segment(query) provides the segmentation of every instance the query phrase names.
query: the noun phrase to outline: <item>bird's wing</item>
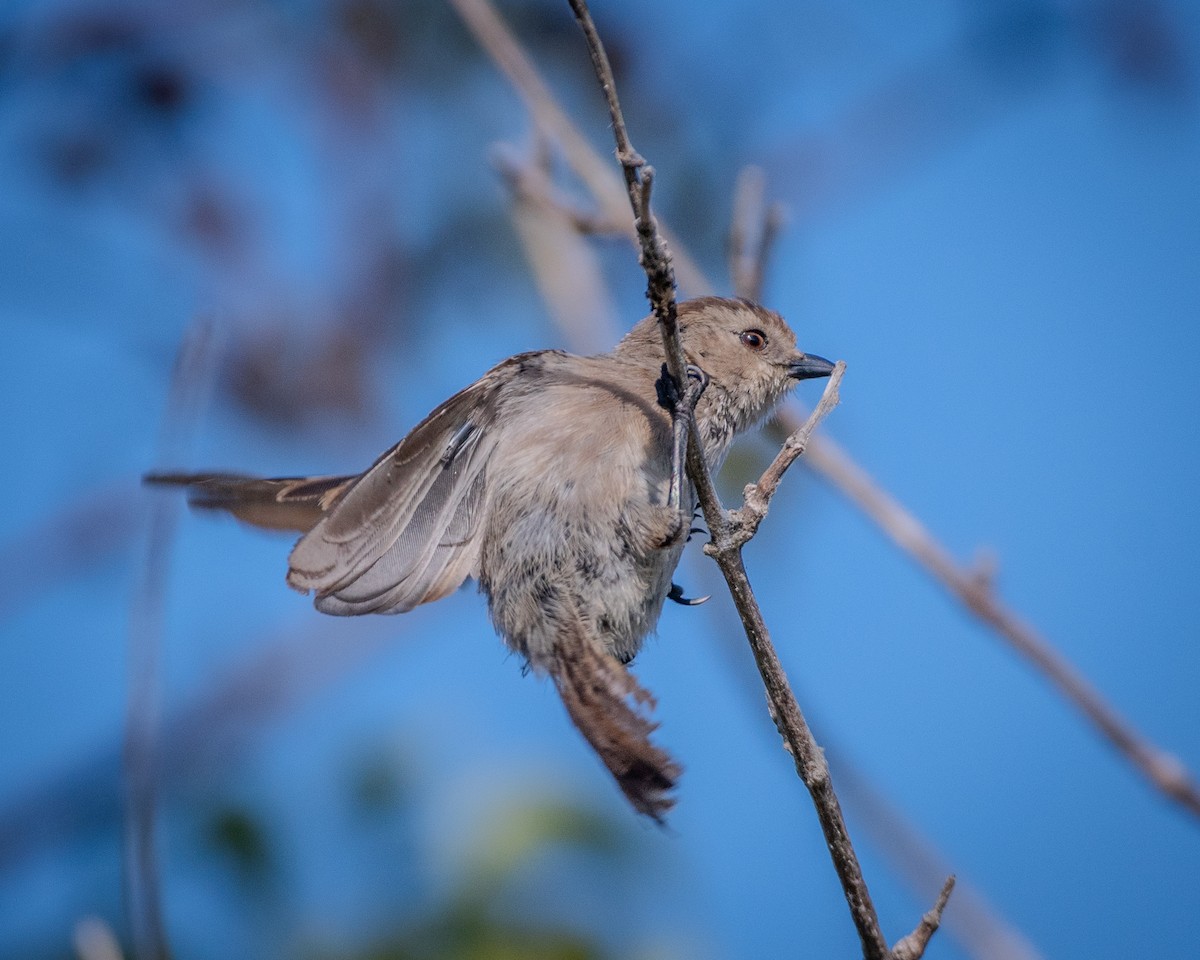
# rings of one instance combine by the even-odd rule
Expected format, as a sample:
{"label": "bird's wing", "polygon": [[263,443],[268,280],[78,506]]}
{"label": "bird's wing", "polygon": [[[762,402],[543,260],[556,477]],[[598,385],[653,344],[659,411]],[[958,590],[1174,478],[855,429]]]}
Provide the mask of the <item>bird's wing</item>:
{"label": "bird's wing", "polygon": [[402,612],[450,593],[471,573],[479,554],[480,538],[488,505],[485,486],[488,461],[500,433],[497,417],[503,389],[537,355],[525,354],[506,361],[441,405],[361,476],[340,497],[328,514],[295,546],[289,559],[288,583],[299,590],[315,590],[317,608],[326,613],[348,615],[375,612]]}
{"label": "bird's wing", "polygon": [[225,510],[240,520],[258,527],[306,533],[318,523],[356,477],[260,478],[236,474],[160,474],[147,474],[143,479],[149,484],[187,486],[189,503],[197,508]]}

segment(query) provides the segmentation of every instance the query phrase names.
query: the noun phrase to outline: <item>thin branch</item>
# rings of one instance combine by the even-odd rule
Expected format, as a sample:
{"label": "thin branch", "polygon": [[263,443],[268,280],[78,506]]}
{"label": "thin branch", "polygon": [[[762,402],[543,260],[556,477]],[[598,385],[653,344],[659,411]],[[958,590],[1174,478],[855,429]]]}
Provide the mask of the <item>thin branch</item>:
{"label": "thin branch", "polygon": [[[124,830],[124,858],[126,911],[133,944],[133,956],[139,960],[167,960],[170,954],[163,918],[156,845],[156,810],[159,774],[158,743],[160,704],[160,655],[165,616],[166,584],[170,554],[179,515],[178,499],[160,497],[152,510],[144,565],[131,610],[129,641],[129,697],[127,705],[124,756],[126,791]],[[168,407],[160,438],[160,462],[183,462],[181,451],[190,435],[205,388],[211,380],[212,367],[211,332],[206,324],[198,324],[186,338],[176,361]]]}
{"label": "thin branch", "polygon": [[676,283],[670,255],[660,236],[651,206],[654,171],[637,152],[630,141],[617,94],[610,63],[585,0],[568,0],[584,34],[595,71],[608,105],[616,147],[616,156],[623,172],[639,245],[639,261],[647,277],[647,296],[659,321],[663,337],[669,371],[679,384],[684,384],[686,363],[679,339],[675,297]]}
{"label": "thin branch", "polygon": [[892,951],[892,960],[920,960],[931,938],[940,926],[942,914],[956,883],[956,879],[952,874],[947,879],[932,909],[923,916],[917,928],[911,933],[897,942]]}
{"label": "thin branch", "polygon": [[[585,0],[568,0],[583,31],[596,74],[606,98],[613,127],[617,158],[623,170],[639,248],[639,262],[647,277],[647,297],[658,320],[662,335],[668,370],[678,385],[687,383],[686,362],[680,341],[675,298],[676,285],[671,256],[660,234],[651,206],[654,171],[636,151],[629,138],[609,61]],[[695,428],[693,409],[700,392],[690,387],[681,392],[675,415],[686,415],[693,425],[688,435],[687,468],[689,476],[702,502],[719,504],[714,482]]]}
{"label": "thin branch", "polygon": [[779,452],[763,473],[758,481],[745,487],[743,506],[730,513],[728,534],[732,545],[739,548],[753,537],[767,513],[771,499],[776,492],[786,470],[808,449],[815,429],[840,401],[839,388],[846,366],[843,361],[838,361],[819,403],[804,423],[788,436]]}
{"label": "thin branch", "polygon": [[[885,491],[833,440],[823,436],[812,441],[806,462],[821,477],[881,527],[888,536],[996,632],[1043,672],[1153,787],[1195,816],[1200,816],[1200,787],[1177,757],[1161,749],[1139,733],[1109,705],[1048,642],[996,598],[982,590],[978,575],[956,564],[949,553],[916,519]],[[592,192],[604,216],[618,217],[626,201],[617,179],[559,106],[490,0],[449,0],[482,46],[514,85],[538,124],[557,139],[569,166]],[[680,283],[693,297],[714,291],[715,287],[663,224],[659,228],[669,243]],[[779,411],[787,432],[799,425],[802,414],[790,403]],[[896,522],[884,523],[885,515]]]}
{"label": "thin branch", "polygon": [[627,189],[637,215],[641,195],[639,176],[646,163],[632,146],[617,94],[610,62],[586,3],[582,0],[569,0],[573,12],[584,33],[594,70],[604,93],[612,122],[618,160],[624,171]]}
{"label": "thin branch", "polygon": [[[860,823],[876,848],[917,897],[935,897],[951,872],[943,855],[847,758],[845,754],[823,738],[824,750],[837,777],[838,794],[853,819]],[[955,906],[940,929],[957,941],[966,956],[979,960],[1044,960],[1038,949],[991,905],[979,890],[956,877],[954,892]],[[728,673],[738,681],[735,685],[745,698],[748,708],[759,709],[761,684],[742,668],[740,642],[729,633],[729,623],[737,609],[718,603],[713,612],[722,623],[711,625],[720,650],[728,661]],[[701,590],[710,589],[711,569],[696,571],[703,583],[695,585]]]}
{"label": "thin branch", "polygon": [[[749,539],[742,524],[725,514],[717,500],[701,500],[712,541],[703,548],[716,561],[729,588],[749,642],[767,694],[770,715],[794,760],[796,770],[811,796],[867,960],[882,960],[890,954],[846,827],[823,750],[819,747],[795,698],[754,595],[742,559],[742,546]],[[836,404],[843,363],[826,385],[821,403],[798,433],[810,434]],[[779,456],[791,455],[786,446]]]}
{"label": "thin branch", "polygon": [[[812,798],[863,949],[865,960],[887,960],[891,956],[838,803],[825,758],[804,718],[774,648],[742,562],[741,548],[748,538],[745,525],[728,519],[719,501],[701,447],[694,419],[690,417],[688,473],[699,497],[713,541],[705,550],[717,560],[733,597],[767,692],[770,713]],[[680,384],[684,382],[683,355],[675,313],[674,279],[669,256],[658,235],[650,204],[652,172],[630,143],[607,57],[584,0],[569,0],[582,27],[596,72],[610,108],[618,158],[623,168],[640,244],[642,266],[647,276],[649,296],[661,327],[670,371]],[[840,372],[827,386],[824,400],[794,449],[786,450],[779,475],[807,444],[811,432],[835,404]],[[767,476],[767,487],[772,493],[779,480]],[[925,947],[923,940],[917,953],[910,953],[906,960],[918,958]],[[698,391],[688,390],[693,399]]]}

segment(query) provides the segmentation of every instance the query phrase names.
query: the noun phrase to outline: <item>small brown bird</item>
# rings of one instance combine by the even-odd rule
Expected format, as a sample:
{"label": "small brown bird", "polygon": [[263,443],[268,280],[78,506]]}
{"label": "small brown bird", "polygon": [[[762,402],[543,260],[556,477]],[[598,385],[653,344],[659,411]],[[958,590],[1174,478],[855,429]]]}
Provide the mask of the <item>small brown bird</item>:
{"label": "small brown bird", "polygon": [[[448,595],[470,575],[487,595],[492,622],[511,649],[553,680],[570,716],[637,810],[659,821],[672,804],[679,766],[650,740],[652,699],[626,670],[669,598],[688,603],[671,583],[697,503],[680,454],[684,426],[673,419],[673,381],[666,375],[661,335],[653,315],[639,322],[612,352],[587,358],[553,350],[514,355],[441,405],[361,475],[335,477],[260,479],[228,474],[149,475],[148,483],[186,485],[192,506],[221,509],[254,526],[304,532],[289,556],[288,584],[301,591],[314,591],[316,609],[331,614],[399,613]],[[717,469],[735,435],[764,418],[797,380],[830,375],[833,363],[798,351],[794,334],[779,315],[749,301],[707,297],[679,303],[678,316],[689,373],[706,384],[694,412],[708,462]]]}

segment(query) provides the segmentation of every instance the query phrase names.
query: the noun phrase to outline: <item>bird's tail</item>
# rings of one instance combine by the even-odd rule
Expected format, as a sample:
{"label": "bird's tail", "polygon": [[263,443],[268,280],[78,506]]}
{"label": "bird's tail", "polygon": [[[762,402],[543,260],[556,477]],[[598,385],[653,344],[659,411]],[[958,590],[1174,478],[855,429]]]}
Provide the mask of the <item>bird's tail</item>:
{"label": "bird's tail", "polygon": [[260,478],[235,474],[162,474],[147,474],[143,479],[148,484],[187,487],[189,503],[196,508],[224,510],[246,523],[267,529],[288,530],[304,533],[316,525],[357,477],[353,476],[298,478]]}
{"label": "bird's tail", "polygon": [[676,799],[671,795],[682,770],[667,753],[650,742],[649,736],[658,726],[645,715],[654,708],[654,699],[619,661],[588,637],[582,624],[577,622],[574,634],[557,645],[547,666],[571,720],[597,753],[635,809],[661,824]]}

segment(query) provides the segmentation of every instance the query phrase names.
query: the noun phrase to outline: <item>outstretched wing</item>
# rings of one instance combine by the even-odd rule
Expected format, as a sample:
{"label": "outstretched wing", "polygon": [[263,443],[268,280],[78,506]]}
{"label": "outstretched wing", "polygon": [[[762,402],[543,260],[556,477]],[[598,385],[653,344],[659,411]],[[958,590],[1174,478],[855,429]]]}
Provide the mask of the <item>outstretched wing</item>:
{"label": "outstretched wing", "polygon": [[488,460],[500,433],[497,422],[502,389],[535,355],[512,357],[434,410],[426,419],[344,491],[327,515],[297,543],[290,556],[289,584],[300,590],[315,590],[317,609],[330,614],[349,615],[373,612],[402,612],[450,593],[470,574],[477,560],[487,504],[485,482]]}
{"label": "outstretched wing", "polygon": [[357,477],[259,478],[236,474],[209,473],[205,474],[149,474],[144,477],[145,482],[158,485],[183,486],[187,488],[189,503],[196,508],[224,510],[246,523],[267,529],[290,530],[305,533],[312,529]]}

